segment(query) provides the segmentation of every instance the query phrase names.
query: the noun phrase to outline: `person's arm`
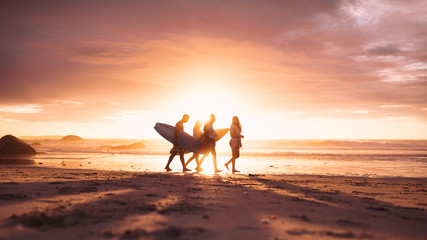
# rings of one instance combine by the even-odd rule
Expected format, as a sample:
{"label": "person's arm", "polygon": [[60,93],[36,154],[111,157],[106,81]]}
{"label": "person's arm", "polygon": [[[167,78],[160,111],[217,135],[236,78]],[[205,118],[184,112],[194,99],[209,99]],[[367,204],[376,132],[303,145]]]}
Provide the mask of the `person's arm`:
{"label": "person's arm", "polygon": [[175,128],[174,138],[174,142],[173,145],[176,146],[177,145],[178,131],[179,131],[178,128]]}
{"label": "person's arm", "polygon": [[238,138],[245,138],[243,137],[245,136],[241,135],[241,131],[239,131],[237,127],[233,125],[230,128],[230,133],[231,137]]}
{"label": "person's arm", "polygon": [[178,122],[175,126],[174,141],[174,146],[177,145],[178,135],[178,134],[182,127],[181,122]]}

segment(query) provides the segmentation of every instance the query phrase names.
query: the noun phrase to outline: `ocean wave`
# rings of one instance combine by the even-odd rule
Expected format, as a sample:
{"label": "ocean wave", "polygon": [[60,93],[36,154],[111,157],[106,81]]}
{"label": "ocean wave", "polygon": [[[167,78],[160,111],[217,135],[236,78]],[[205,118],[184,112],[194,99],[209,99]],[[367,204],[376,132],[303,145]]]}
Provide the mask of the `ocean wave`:
{"label": "ocean wave", "polygon": [[407,150],[427,151],[427,140],[266,140],[258,141],[254,140],[248,142],[250,146],[254,146],[260,148],[264,147],[270,149],[293,148],[311,148],[316,149],[320,148],[333,149],[360,149],[397,150],[401,149],[404,150],[409,149]]}

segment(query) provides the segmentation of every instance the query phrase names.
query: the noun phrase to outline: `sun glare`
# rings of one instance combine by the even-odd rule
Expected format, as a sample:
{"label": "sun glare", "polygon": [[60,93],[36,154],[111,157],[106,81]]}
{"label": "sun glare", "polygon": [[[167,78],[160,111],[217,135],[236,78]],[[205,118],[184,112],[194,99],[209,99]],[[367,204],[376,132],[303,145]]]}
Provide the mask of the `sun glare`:
{"label": "sun glare", "polygon": [[174,118],[179,117],[185,113],[190,114],[190,120],[186,127],[190,131],[197,120],[201,120],[203,123],[207,121],[211,113],[216,114],[215,128],[227,128],[230,126],[232,117],[243,112],[245,108],[245,97],[240,95],[237,87],[231,84],[229,80],[235,77],[232,73],[223,69],[202,69],[198,69],[191,73],[183,77],[184,86],[180,88],[177,94],[172,97],[173,101],[168,108],[172,108],[170,113]]}
{"label": "sun glare", "polygon": [[[212,157],[210,153],[205,159],[202,165],[203,171],[201,172],[200,173],[204,175],[210,175],[215,174],[214,170]],[[219,169],[223,169],[222,160],[220,156],[220,161],[218,161],[218,155],[217,158],[217,166]],[[190,169],[194,169],[196,165],[197,164],[193,163],[194,165],[189,166]],[[204,156],[200,154],[199,159],[199,160]]]}

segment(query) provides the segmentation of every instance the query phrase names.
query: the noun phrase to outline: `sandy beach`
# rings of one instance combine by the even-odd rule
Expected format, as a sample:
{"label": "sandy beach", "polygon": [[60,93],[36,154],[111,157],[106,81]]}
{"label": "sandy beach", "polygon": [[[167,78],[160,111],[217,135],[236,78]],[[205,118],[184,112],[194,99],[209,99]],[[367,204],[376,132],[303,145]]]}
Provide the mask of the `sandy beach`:
{"label": "sandy beach", "polygon": [[233,174],[207,175],[192,173],[156,173],[48,168],[27,166],[5,166],[0,166],[0,239],[272,239],[425,239],[427,232],[427,178],[375,178],[311,175],[271,175]]}

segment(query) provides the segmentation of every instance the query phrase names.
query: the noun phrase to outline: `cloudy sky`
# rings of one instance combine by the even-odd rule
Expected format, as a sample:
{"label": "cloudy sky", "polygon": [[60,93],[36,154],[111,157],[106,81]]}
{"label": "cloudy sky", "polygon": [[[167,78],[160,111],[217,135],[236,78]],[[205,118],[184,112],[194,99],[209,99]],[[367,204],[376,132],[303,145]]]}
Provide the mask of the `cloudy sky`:
{"label": "cloudy sky", "polygon": [[101,1],[11,0],[0,2],[0,135],[13,134],[19,136],[76,134],[85,137],[118,137],[153,138],[158,136],[152,128],[156,122],[174,123],[186,112],[193,117],[185,129],[190,132],[195,119],[206,120],[211,112],[217,115],[216,127],[228,127],[232,115],[239,115],[246,134],[252,138],[377,138],[427,138],[427,0],[279,0],[275,1],[237,0]]}

